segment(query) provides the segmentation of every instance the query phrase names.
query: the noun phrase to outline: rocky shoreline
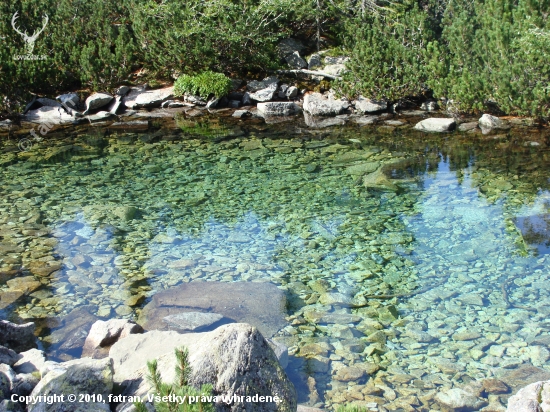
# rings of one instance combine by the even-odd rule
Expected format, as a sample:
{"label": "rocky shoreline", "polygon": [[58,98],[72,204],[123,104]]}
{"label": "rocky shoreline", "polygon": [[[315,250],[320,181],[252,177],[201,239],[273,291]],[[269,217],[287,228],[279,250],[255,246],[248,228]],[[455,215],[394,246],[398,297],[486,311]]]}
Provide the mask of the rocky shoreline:
{"label": "rocky shoreline", "polygon": [[[136,410],[130,399],[147,399],[147,395],[155,391],[147,378],[147,361],[157,359],[161,376],[164,382],[174,382],[176,360],[174,352],[176,348],[186,347],[189,351],[189,366],[193,372],[189,382],[196,387],[212,383],[215,395],[233,398],[230,402],[219,401],[215,406],[218,411],[246,410],[269,411],[296,411],[296,392],[281,365],[287,355],[286,347],[268,342],[255,327],[242,323],[234,323],[221,326],[210,332],[186,333],[153,330],[146,332],[138,325],[126,319],[112,319],[93,323],[85,342],[81,358],[63,362],[49,361],[43,351],[29,346],[34,327],[32,323],[18,325],[1,320],[0,351],[0,379],[1,411],[65,411],[69,410],[130,412]],[[25,408],[25,402],[16,402],[28,396],[38,399],[55,396],[60,400],[48,406],[48,401],[30,404]],[[254,404],[245,398],[254,395],[279,399],[269,402]],[[96,395],[77,399],[75,407],[68,407],[70,394]],[[154,410],[152,402],[146,402],[148,410]]]}
{"label": "rocky shoreline", "polygon": [[[67,93],[54,98],[35,98],[28,105],[18,122],[8,120],[0,121],[0,134],[6,133],[37,142],[44,138],[50,131],[70,126],[87,125],[95,127],[106,127],[112,130],[142,130],[148,128],[151,120],[164,117],[169,118],[181,113],[193,118],[209,113],[228,115],[245,122],[248,118],[263,119],[267,123],[276,123],[301,115],[307,127],[315,129],[354,123],[360,126],[377,126],[387,133],[399,129],[411,128],[420,132],[439,133],[458,132],[493,134],[504,133],[512,128],[538,128],[535,119],[511,117],[499,118],[486,113],[479,119],[457,115],[447,109],[449,102],[430,100],[419,103],[401,101],[393,104],[360,96],[355,100],[349,101],[344,98],[336,98],[333,90],[321,93],[306,89],[299,89],[300,80],[287,77],[282,80],[274,76],[259,81],[255,80],[249,81],[233,80],[234,90],[221,99],[211,98],[207,100],[199,96],[187,95],[175,99],[173,86],[151,90],[147,84],[137,87],[120,86],[113,95],[106,93],[94,93],[81,100],[77,93]],[[324,76],[307,75],[318,80]]]}
{"label": "rocky shoreline", "polygon": [[[233,323],[220,326],[209,332],[182,333],[175,331],[144,330],[140,325],[126,319],[112,319],[105,321],[98,321],[93,324],[85,340],[81,358],[63,362],[48,360],[44,352],[36,348],[33,323],[18,325],[4,320],[0,321],[0,411],[59,412],[70,410],[79,411],[106,411],[135,412],[134,400],[142,399],[149,411],[155,411],[154,402],[146,400],[155,392],[151,382],[147,378],[147,362],[156,359],[163,382],[174,382],[176,378],[174,367],[176,363],[175,349],[185,347],[189,350],[190,384],[196,387],[212,383],[214,396],[220,397],[215,406],[218,412],[227,412],[240,410],[317,412],[321,410],[297,403],[296,390],[284,370],[288,362],[288,349],[279,343],[266,340],[255,327],[244,323]],[[472,383],[463,389],[456,388],[436,393],[435,400],[445,412],[471,411],[544,412],[550,407],[550,380],[535,382],[521,389],[509,399],[507,409],[487,407],[482,395],[485,391],[492,395],[508,392],[509,388],[505,383],[496,379],[490,379],[478,384]],[[183,312],[186,316],[182,323],[209,327],[212,320],[201,317],[201,312]],[[254,395],[275,401],[260,403],[254,401]],[[67,408],[73,394],[77,394],[76,406]]]}

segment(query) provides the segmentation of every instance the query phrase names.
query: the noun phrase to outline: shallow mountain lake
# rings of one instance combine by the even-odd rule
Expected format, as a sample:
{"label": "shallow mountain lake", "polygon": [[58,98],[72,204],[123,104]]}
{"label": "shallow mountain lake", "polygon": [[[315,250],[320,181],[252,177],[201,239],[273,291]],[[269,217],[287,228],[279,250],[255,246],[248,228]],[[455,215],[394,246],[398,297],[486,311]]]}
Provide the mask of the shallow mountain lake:
{"label": "shallow mountain lake", "polygon": [[[90,324],[97,319],[128,318],[144,322],[142,310],[157,293],[189,283],[208,282],[228,283],[228,298],[234,282],[271,282],[282,292],[282,316],[262,316],[260,304],[223,314],[229,322],[247,320],[290,349],[287,372],[297,387],[299,403],[332,409],[342,403],[356,403],[370,410],[439,411],[436,394],[455,387],[476,391],[489,405],[505,404],[511,393],[530,382],[550,378],[550,232],[549,151],[541,134],[511,134],[497,138],[464,134],[428,136],[350,127],[312,131],[295,124],[258,125],[236,132],[233,127],[185,124],[153,131],[107,134],[101,129],[53,134],[27,152],[18,152],[13,140],[4,141],[0,162],[0,308],[3,319],[36,322],[43,347],[54,359],[66,360],[78,355]],[[219,292],[211,294],[192,284],[200,304],[188,299],[198,312],[218,308]]]}

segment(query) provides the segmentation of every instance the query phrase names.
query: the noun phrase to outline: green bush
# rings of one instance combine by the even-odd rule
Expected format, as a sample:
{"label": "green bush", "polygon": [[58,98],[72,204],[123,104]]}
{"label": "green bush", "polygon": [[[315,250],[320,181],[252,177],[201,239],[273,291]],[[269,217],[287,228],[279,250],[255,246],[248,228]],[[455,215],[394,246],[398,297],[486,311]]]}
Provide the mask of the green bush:
{"label": "green bush", "polygon": [[550,6],[549,0],[460,0],[449,5],[446,9],[443,21],[443,30],[440,39],[429,46],[431,78],[428,83],[437,95],[452,99],[461,110],[485,109],[488,104],[496,105],[503,111],[512,114],[546,116],[550,115],[550,69],[548,62],[550,55],[550,22],[547,12]]}
{"label": "green bush", "polygon": [[[212,385],[203,385],[199,390],[189,385],[189,380],[191,372],[188,360],[188,350],[184,348],[175,350],[177,364],[175,368],[176,374],[176,382],[169,384],[162,382],[161,376],[158,370],[158,365],[156,360],[147,363],[149,371],[148,379],[153,386],[156,394],[161,397],[167,397],[171,395],[181,397],[186,397],[187,400],[189,396],[198,397],[199,401],[195,403],[184,402],[180,404],[172,402],[154,402],[154,406],[157,412],[214,412],[215,409],[213,403],[206,403],[201,401],[201,396],[212,396]],[[148,412],[144,403],[136,402],[134,404],[138,412]]]}
{"label": "green bush", "polygon": [[352,96],[362,94],[369,97],[392,100],[411,95],[419,95],[426,91],[426,83],[428,79],[428,73],[425,68],[425,50],[428,43],[434,39],[434,32],[428,14],[418,6],[415,2],[407,1],[402,4],[395,3],[392,12],[372,14],[365,18],[358,18],[349,22],[347,27],[348,49],[351,53],[351,60],[348,64],[349,71],[344,77],[344,82],[339,84],[345,93]]}
{"label": "green bush", "polygon": [[366,408],[354,405],[350,405],[346,404],[347,405],[341,405],[337,407],[336,412],[366,412]]}
{"label": "green bush", "polygon": [[194,76],[186,75],[179,76],[174,85],[174,96],[182,96],[185,94],[197,95],[204,98],[207,98],[212,95],[219,98],[229,93],[232,87],[232,82],[228,77],[221,73],[217,73],[209,71],[206,71]]}

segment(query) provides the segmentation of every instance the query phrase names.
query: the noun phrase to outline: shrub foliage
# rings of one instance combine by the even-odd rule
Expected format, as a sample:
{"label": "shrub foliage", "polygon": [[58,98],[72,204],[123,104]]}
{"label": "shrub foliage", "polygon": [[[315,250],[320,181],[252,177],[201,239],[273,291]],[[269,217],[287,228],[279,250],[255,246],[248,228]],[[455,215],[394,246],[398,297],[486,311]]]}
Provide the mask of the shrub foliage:
{"label": "shrub foliage", "polygon": [[[350,56],[349,70],[340,88],[350,96],[359,94],[393,100],[412,95],[428,93],[451,100],[463,110],[480,110],[495,104],[504,112],[547,117],[550,113],[550,45],[549,0],[305,0],[297,2],[290,0],[121,0],[115,3],[95,0],[9,0],[0,3],[0,112],[27,101],[30,93],[52,94],[57,91],[80,88],[107,90],[127,80],[139,70],[154,79],[163,80],[180,77],[183,89],[218,95],[224,90],[223,81],[209,73],[244,76],[277,68],[281,62],[276,46],[281,38],[295,36],[309,42],[311,52],[319,45],[342,47]],[[23,37],[12,28],[11,17],[17,12],[17,28],[30,34],[42,25],[44,14],[50,19],[35,43],[33,54],[48,57],[44,60],[14,60],[12,56],[23,54],[26,47]],[[191,76],[214,82],[209,88]]]}
{"label": "shrub foliage", "polygon": [[[155,393],[158,397],[167,399],[171,395],[188,400],[190,395],[199,401],[190,403],[188,401],[181,403],[162,401],[154,402],[154,407],[157,412],[214,412],[215,409],[213,403],[203,402],[202,397],[212,396],[212,385],[203,385],[199,390],[189,384],[189,380],[191,372],[188,360],[188,350],[185,348],[175,349],[176,361],[176,365],[175,369],[176,375],[176,381],[171,384],[162,381],[156,360],[147,363],[149,372],[148,379],[153,386]],[[134,405],[138,412],[148,412],[147,408],[144,403],[136,402]]]}
{"label": "shrub foliage", "polygon": [[217,73],[209,71],[205,71],[197,75],[181,75],[176,81],[174,85],[174,96],[182,96],[185,94],[197,95],[206,98],[213,95],[218,99],[231,91],[232,83],[228,77],[221,73]]}

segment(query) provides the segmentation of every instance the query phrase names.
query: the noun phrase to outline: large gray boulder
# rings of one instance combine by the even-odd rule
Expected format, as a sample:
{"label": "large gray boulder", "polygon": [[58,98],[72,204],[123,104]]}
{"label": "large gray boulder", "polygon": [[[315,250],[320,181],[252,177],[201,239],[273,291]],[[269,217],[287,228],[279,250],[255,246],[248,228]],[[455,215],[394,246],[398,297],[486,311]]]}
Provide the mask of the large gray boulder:
{"label": "large gray boulder", "polygon": [[0,344],[17,352],[21,352],[36,347],[36,338],[34,334],[35,329],[35,325],[31,322],[19,325],[5,320],[0,320]]}
{"label": "large gray boulder", "polygon": [[256,92],[260,90],[268,88],[273,87],[273,85],[277,86],[279,80],[276,76],[272,76],[270,77],[264,78],[264,79],[260,81],[254,80],[248,82],[246,86],[247,90],[250,92]]}
{"label": "large gray boulder", "polygon": [[[113,388],[113,369],[112,360],[108,358],[99,360],[84,358],[70,361],[59,364],[45,375],[31,393],[31,396],[39,396],[64,395],[65,400],[71,394],[88,394],[101,395],[106,401]],[[89,402],[80,403],[56,402],[49,405],[43,402],[28,405],[28,412],[59,412],[72,411],[76,412],[95,411],[110,411],[108,402]]]}
{"label": "large gray boulder", "polygon": [[533,383],[519,390],[517,394],[509,398],[506,412],[545,412],[550,410],[550,381],[542,381]]}
{"label": "large gray boulder", "polygon": [[257,109],[258,113],[264,116],[286,116],[298,113],[301,109],[299,106],[292,102],[266,102],[262,103],[257,103]]}
{"label": "large gray boulder", "polygon": [[388,106],[386,101],[369,99],[360,96],[354,103],[357,112],[362,113],[374,113],[387,110]]}
{"label": "large gray boulder", "polygon": [[103,107],[109,104],[113,100],[113,96],[106,93],[94,93],[86,99],[86,110],[83,114],[88,114],[89,112]]}
{"label": "large gray boulder", "polygon": [[349,105],[347,101],[340,100],[336,100],[328,98],[319,93],[313,92],[315,93],[309,93],[305,95],[303,109],[310,114],[314,116],[335,116],[342,113],[343,111],[347,109]]}
{"label": "large gray boulder", "polygon": [[451,118],[429,118],[419,122],[415,125],[414,129],[425,132],[448,132],[453,130],[456,126],[456,121]]}
{"label": "large gray boulder", "polygon": [[110,346],[120,339],[121,339],[131,334],[143,332],[143,328],[139,325],[126,319],[111,319],[107,321],[97,320],[92,326],[83,346],[82,357],[91,357],[97,359],[107,357]]}
{"label": "large gray boulder", "polygon": [[[41,124],[58,125],[72,123],[75,121],[75,118],[60,107],[44,106],[34,110],[30,110],[23,116],[22,120],[32,123]],[[43,129],[39,128],[38,131],[42,134]],[[46,131],[49,131],[49,127]]]}
{"label": "large gray boulder", "polygon": [[142,88],[133,88],[127,96],[125,96],[123,102],[126,107],[130,109],[151,108],[160,107],[162,103],[174,97],[174,89],[172,86],[160,89],[147,91]]}
{"label": "large gray boulder", "polygon": [[[222,326],[211,332],[182,334],[171,331],[153,331],[138,335],[131,335],[113,345],[109,354],[113,361],[115,374],[114,381],[122,387],[124,395],[136,395],[143,396],[151,391],[152,387],[146,378],[147,374],[146,362],[157,358],[159,371],[164,382],[174,382],[176,361],[174,353],[175,348],[186,347],[189,351],[189,361],[192,372],[190,381],[195,387],[208,383],[213,384],[214,394],[248,396],[252,394],[262,396],[278,396],[280,400],[279,404],[272,402],[255,404],[248,401],[216,404],[218,411],[252,410],[261,411],[296,411],[296,392],[268,343],[256,328],[249,325],[236,323]],[[120,411],[126,407],[121,404]]]}
{"label": "large gray boulder", "polygon": [[276,83],[272,83],[267,87],[250,94],[250,99],[256,101],[261,102],[265,102],[270,100],[274,98],[275,93],[277,90],[277,85]]}

